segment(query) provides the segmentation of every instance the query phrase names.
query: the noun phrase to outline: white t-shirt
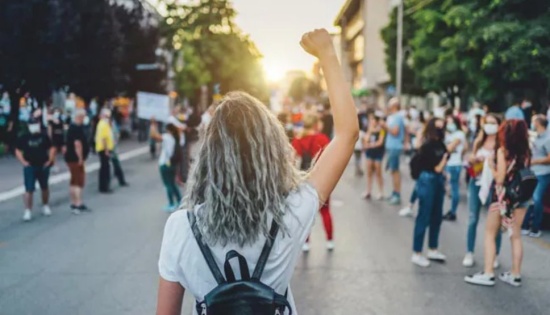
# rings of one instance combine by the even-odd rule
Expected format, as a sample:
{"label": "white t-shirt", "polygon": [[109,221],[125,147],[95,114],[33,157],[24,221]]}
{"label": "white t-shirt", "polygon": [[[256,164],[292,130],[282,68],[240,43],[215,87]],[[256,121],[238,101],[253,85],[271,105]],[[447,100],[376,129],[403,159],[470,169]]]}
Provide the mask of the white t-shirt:
{"label": "white t-shirt", "polygon": [[175,145],[175,139],[172,135],[168,133],[163,133],[162,136],[161,151],[159,157],[158,163],[160,166],[169,164],[170,160],[174,153]]}
{"label": "white t-shirt", "polygon": [[466,139],[464,132],[460,130],[458,130],[446,136],[446,145],[450,144],[456,140],[460,140],[460,143],[450,155],[449,160],[448,158],[447,166],[462,166],[462,158],[465,145]]}
{"label": "white t-shirt", "polygon": [[[290,209],[284,218],[289,234],[283,236],[282,232],[278,233],[261,279],[263,283],[273,288],[278,293],[283,295],[288,288],[288,299],[293,310],[293,314],[297,314],[292,292],[289,286],[297,260],[300,256],[302,246],[310,233],[317,212],[319,208],[319,198],[315,189],[310,184],[305,183],[295,192],[291,193],[287,199],[287,203]],[[177,211],[169,217],[165,227],[158,265],[160,276],[167,281],[180,283],[189,293],[193,294],[195,300],[202,301],[205,295],[218,286],[198,246],[189,223],[186,211]],[[222,273],[226,254],[231,250],[235,250],[245,257],[252,274],[265,242],[266,238],[262,235],[254,245],[243,248],[235,244],[229,244],[224,247],[218,244],[211,248],[212,253]],[[236,278],[239,279],[239,270],[235,267]],[[196,208],[195,213],[199,212],[201,208]],[[193,314],[197,315],[196,310],[193,308]]]}
{"label": "white t-shirt", "polygon": [[[494,152],[495,151],[484,149],[486,148],[483,147],[479,148],[475,155],[477,159],[484,160],[493,156]],[[481,176],[478,176],[477,180],[476,178],[476,185],[479,186],[481,185]]]}

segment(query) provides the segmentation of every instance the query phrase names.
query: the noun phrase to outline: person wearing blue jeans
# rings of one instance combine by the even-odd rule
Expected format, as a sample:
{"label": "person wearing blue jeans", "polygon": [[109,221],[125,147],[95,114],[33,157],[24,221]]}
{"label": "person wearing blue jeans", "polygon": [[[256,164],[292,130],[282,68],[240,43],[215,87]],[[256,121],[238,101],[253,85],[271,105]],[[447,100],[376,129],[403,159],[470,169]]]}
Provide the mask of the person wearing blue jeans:
{"label": "person wearing blue jeans", "polygon": [[[479,197],[480,187],[476,182],[475,178],[472,178],[468,185],[468,197],[469,219],[467,234],[467,253],[463,261],[463,265],[466,267],[472,267],[474,264],[473,253],[474,253],[477,231],[481,209],[483,205]],[[500,253],[502,239],[501,233],[498,233],[496,239],[496,247],[497,257]],[[492,198],[490,193],[488,199],[489,202]],[[495,266],[498,266],[498,263],[495,259]],[[489,204],[485,205],[489,207]]]}
{"label": "person wearing blue jeans", "polygon": [[387,122],[382,125],[387,132],[385,143],[385,148],[388,155],[386,169],[392,173],[393,189],[389,201],[390,204],[395,205],[401,204],[401,187],[400,164],[400,157],[403,150],[406,136],[405,123],[403,115],[399,112],[400,108],[400,104],[398,98],[392,98],[389,102],[388,107],[390,115],[387,118]]}
{"label": "person wearing blue jeans", "polygon": [[[449,155],[446,147],[443,141],[444,136],[443,127],[444,123],[442,119],[432,118],[426,126],[423,137],[423,144],[420,148],[418,154],[419,158],[418,169],[420,175],[417,181],[415,190],[418,197],[419,205],[418,214],[416,218],[413,236],[413,254],[411,260],[412,263],[421,267],[427,267],[431,264],[429,260],[442,261],[446,261],[446,256],[439,252],[439,237],[442,220],[445,189],[445,177],[443,173]],[[429,248],[427,257],[422,255],[425,232],[429,228],[428,244]]]}
{"label": "person wearing blue jeans", "polygon": [[535,190],[533,194],[533,204],[529,206],[528,211],[524,220],[522,227],[522,233],[531,237],[537,238],[542,235],[540,228],[541,227],[544,209],[544,196],[547,191],[550,184],[550,174],[545,174],[547,175],[537,176],[538,183]]}
{"label": "person wearing blue jeans", "polygon": [[446,168],[446,171],[450,179],[451,197],[451,207],[448,213],[442,218],[449,221],[455,221],[458,204],[460,200],[460,176],[463,166],[463,162],[462,158],[464,149],[466,144],[466,134],[460,129],[461,123],[459,119],[453,116],[448,116],[446,119],[446,132],[445,142],[447,149],[450,153]]}
{"label": "person wearing blue jeans", "polygon": [[537,238],[542,234],[540,230],[541,226],[544,209],[544,196],[547,191],[550,184],[550,135],[547,130],[548,122],[544,115],[535,115],[532,120],[532,129],[537,132],[537,136],[531,148],[532,153],[531,168],[538,180],[537,186],[533,194],[533,204],[529,207],[522,226],[522,234]]}
{"label": "person wearing blue jeans", "polygon": [[[463,266],[468,267],[472,267],[475,263],[473,254],[475,246],[477,232],[477,228],[479,221],[480,212],[483,205],[479,197],[479,193],[481,188],[479,180],[482,172],[478,167],[477,173],[470,173],[470,180],[468,184],[468,197],[469,219],[467,235],[467,252],[463,261]],[[473,145],[472,155],[468,158],[468,163],[472,168],[469,172],[473,172],[473,165],[483,165],[486,159],[493,157],[497,139],[497,134],[500,123],[500,119],[495,114],[488,114],[477,138]],[[497,258],[500,251],[501,243],[501,233],[496,233],[496,248]],[[490,192],[485,205],[489,207],[492,197]],[[494,267],[498,267],[498,260],[494,260]]]}
{"label": "person wearing blue jeans", "polygon": [[446,171],[449,176],[449,181],[451,192],[451,206],[449,211],[446,217],[450,222],[456,220],[456,215],[458,206],[460,199],[460,177],[462,166],[447,166]]}

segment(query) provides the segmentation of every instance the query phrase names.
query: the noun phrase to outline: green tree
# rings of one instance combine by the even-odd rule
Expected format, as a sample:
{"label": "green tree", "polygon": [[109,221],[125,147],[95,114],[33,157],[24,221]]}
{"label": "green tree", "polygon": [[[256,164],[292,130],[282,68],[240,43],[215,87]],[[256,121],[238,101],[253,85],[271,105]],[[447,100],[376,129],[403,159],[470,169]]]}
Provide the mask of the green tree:
{"label": "green tree", "polygon": [[[422,89],[445,93],[453,99],[461,95],[464,105],[469,95],[493,105],[495,109],[501,109],[502,104],[508,104],[514,99],[526,96],[534,99],[537,103],[546,105],[549,92],[550,72],[550,13],[547,2],[543,0],[451,0],[439,1],[405,0],[405,45],[412,47],[412,71],[416,82]],[[393,18],[389,27],[382,32],[388,46],[386,53],[389,72],[395,68],[394,58],[395,54],[392,42],[396,38],[391,28],[396,28]],[[405,67],[405,81],[407,81],[407,67]]]}
{"label": "green tree", "polygon": [[165,37],[171,39],[169,46],[177,52],[183,58],[184,64],[183,68],[177,71],[177,81],[179,92],[192,100],[196,100],[201,86],[206,84],[211,87],[217,84],[221,86],[222,93],[234,90],[244,90],[266,102],[269,96],[260,61],[261,55],[254,44],[234,23],[236,12],[229,0],[202,0],[196,4],[184,5],[175,0],[164,0],[163,4],[167,12],[165,22],[162,28]]}
{"label": "green tree", "polygon": [[321,91],[321,89],[318,84],[309,79],[305,77],[299,77],[293,80],[287,94],[295,103],[299,103],[308,98],[318,98]]}
{"label": "green tree", "polygon": [[[404,16],[403,37],[403,46],[406,53],[404,56],[403,65],[403,93],[411,95],[424,96],[427,92],[420,83],[416,73],[413,68],[412,55],[412,39],[414,36],[417,26],[410,13]],[[397,7],[392,12],[390,19],[390,23],[380,32],[385,43],[385,59],[387,70],[390,75],[392,84],[396,87],[396,69],[397,49],[396,45],[397,39]],[[405,1],[405,10],[410,9],[411,1]]]}

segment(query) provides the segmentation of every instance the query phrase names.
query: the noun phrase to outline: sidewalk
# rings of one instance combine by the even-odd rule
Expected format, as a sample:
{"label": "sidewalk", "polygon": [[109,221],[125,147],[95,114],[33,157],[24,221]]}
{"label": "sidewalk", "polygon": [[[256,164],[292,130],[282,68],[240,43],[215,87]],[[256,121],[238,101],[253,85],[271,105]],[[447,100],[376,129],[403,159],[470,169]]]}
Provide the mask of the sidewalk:
{"label": "sidewalk", "polygon": [[[0,159],[0,193],[10,190],[23,185],[23,180],[22,167],[18,160],[13,156],[6,156],[1,158]],[[147,142],[139,142],[133,138],[122,140],[119,144],[117,150],[118,155],[147,145]],[[52,168],[51,175],[52,176],[68,171],[68,169],[62,155],[58,153],[56,165],[59,169],[58,171],[54,171],[55,168]],[[99,161],[98,156],[91,153],[86,162],[87,166]]]}

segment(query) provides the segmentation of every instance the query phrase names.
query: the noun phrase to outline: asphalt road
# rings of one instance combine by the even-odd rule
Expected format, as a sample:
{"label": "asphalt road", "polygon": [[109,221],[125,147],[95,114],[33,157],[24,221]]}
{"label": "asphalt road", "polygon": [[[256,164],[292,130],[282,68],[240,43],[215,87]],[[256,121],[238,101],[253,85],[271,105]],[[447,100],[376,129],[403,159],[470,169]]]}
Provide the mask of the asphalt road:
{"label": "asphalt road", "polygon": [[[134,314],[154,314],[158,279],[157,262],[163,227],[168,215],[160,210],[166,201],[155,161],[145,154],[124,162],[123,167],[132,186],[120,189],[114,183],[115,193],[107,196],[97,194],[97,173],[90,174],[85,199],[94,212],[75,216],[70,214],[66,181],[52,187],[52,217],[37,216],[30,224],[21,222],[22,200],[18,197],[0,203],[0,315],[88,314],[93,315]],[[430,268],[421,269],[410,264],[413,220],[397,217],[398,208],[379,202],[367,202],[361,199],[363,180],[355,177],[349,168],[333,195],[332,211],[334,216],[336,248],[332,254],[326,251],[320,218],[316,221],[311,240],[312,250],[298,262],[292,284],[299,313],[303,315],[332,314],[422,315],[427,314],[463,315],[468,314],[529,315],[550,314],[550,245],[544,241],[525,240],[524,286],[516,289],[499,282],[494,288],[473,287],[464,283],[462,277],[478,269],[464,269],[461,264],[465,249],[467,213],[464,203],[460,205],[458,222],[443,224],[441,236],[441,249],[449,258],[446,264],[433,264]],[[504,241],[502,260],[503,270],[510,267],[510,246]],[[192,301],[186,297],[182,314],[190,314]],[[481,261],[482,244],[479,236],[477,259]],[[410,191],[411,181],[405,181],[405,192]]]}

